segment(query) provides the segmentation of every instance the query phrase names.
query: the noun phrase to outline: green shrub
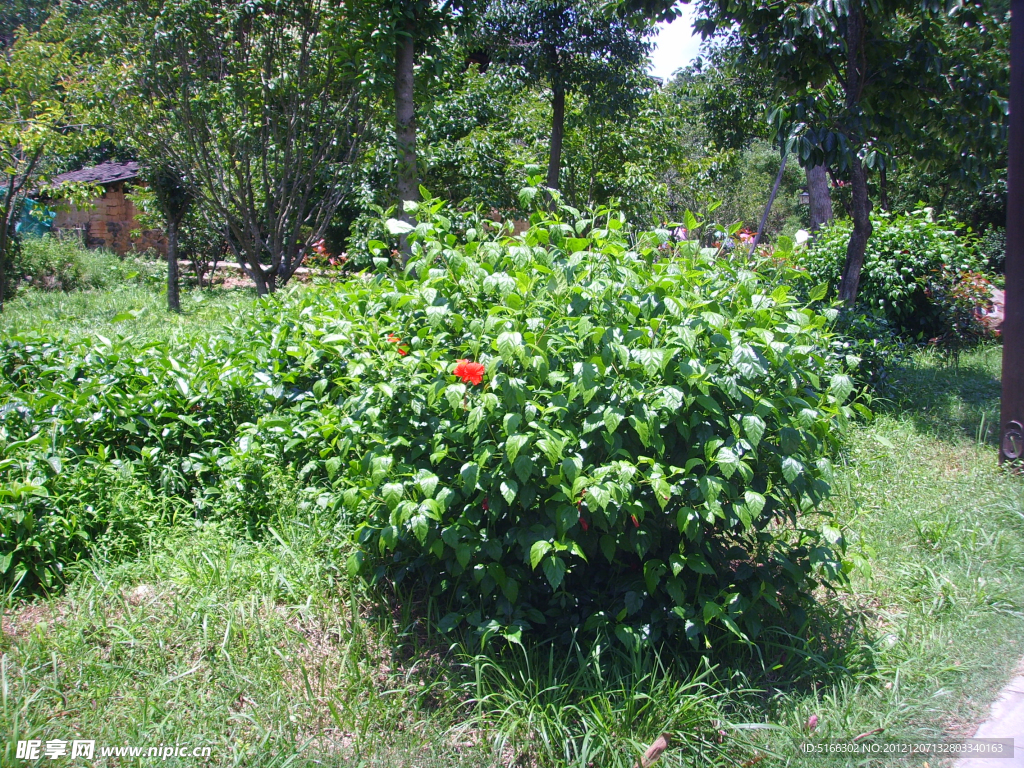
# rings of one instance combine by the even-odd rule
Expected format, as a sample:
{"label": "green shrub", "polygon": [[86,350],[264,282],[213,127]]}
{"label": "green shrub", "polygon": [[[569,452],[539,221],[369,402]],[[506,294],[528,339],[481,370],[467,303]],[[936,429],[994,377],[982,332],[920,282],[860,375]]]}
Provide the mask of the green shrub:
{"label": "green shrub", "polygon": [[[351,317],[318,342],[339,345],[340,369],[313,389],[323,405],[295,435],[319,434],[326,470],[344,490],[344,502],[361,523],[351,568],[384,577],[418,580],[454,602],[442,625],[470,624],[486,635],[498,632],[514,639],[529,628],[554,637],[576,630],[613,633],[625,643],[679,634],[695,643],[724,631],[755,638],[764,626],[793,619],[813,585],[839,577],[839,531],[813,513],[828,492],[829,455],[850,413],[851,378],[831,362],[829,322],[753,271],[707,258],[691,245],[665,259],[666,232],[628,235],[621,219],[607,209],[570,222],[537,214],[524,237],[490,242],[455,237],[449,217],[423,205],[407,279],[382,278],[369,332]],[[318,366],[315,348],[300,344],[291,353]],[[459,360],[483,366],[480,384]]]}
{"label": "green shrub", "polygon": [[667,251],[668,232],[630,233],[617,213],[534,215],[531,229],[519,239],[495,234],[490,226],[453,233],[453,220],[434,202],[422,205],[409,272],[396,276],[386,246],[376,244],[378,277],[291,291],[259,302],[227,329],[145,344],[134,338],[67,340],[23,333],[0,340],[0,483],[23,490],[1,501],[7,520],[31,511],[28,527],[9,534],[0,545],[9,583],[29,573],[40,583],[59,581],[63,564],[85,555],[93,545],[61,527],[71,479],[94,463],[131,467],[131,476],[198,517],[235,515],[257,536],[286,477],[305,484],[318,506],[343,513],[359,529],[351,569],[424,585],[452,608],[443,626],[468,625],[484,634],[564,636],[573,631],[614,634],[626,644],[678,634],[698,644],[725,632],[754,639],[767,625],[800,623],[801,605],[817,584],[840,578],[841,534],[819,510],[832,472],[829,457],[853,408],[847,355],[836,353],[829,315],[806,308],[778,281],[685,244]]}
{"label": "green shrub", "polygon": [[1006,248],[1006,232],[1004,227],[991,227],[979,237],[978,249],[989,271],[1000,274],[1005,271]]}
{"label": "green shrub", "polygon": [[67,291],[110,288],[127,281],[150,278],[160,274],[164,269],[162,263],[149,259],[138,257],[121,258],[106,250],[86,249],[77,238],[48,235],[22,238],[18,255],[15,261],[13,273],[16,280],[42,290],[53,291]]}
{"label": "green shrub", "polygon": [[[880,314],[902,333],[913,336],[939,337],[956,328],[956,320],[949,306],[935,299],[946,292],[941,286],[956,284],[964,274],[980,272],[982,266],[973,240],[957,233],[958,224],[948,219],[934,216],[929,208],[904,215],[891,215],[884,212],[872,215],[873,233],[868,242],[858,293],[858,303],[868,311]],[[801,261],[816,283],[827,283],[835,292],[839,285],[852,225],[848,220],[840,220],[823,230]]]}
{"label": "green shrub", "polygon": [[75,290],[83,287],[83,268],[80,256],[84,249],[78,241],[47,235],[41,237],[26,237],[22,239],[20,252],[14,270],[14,275],[35,287],[47,290]]}

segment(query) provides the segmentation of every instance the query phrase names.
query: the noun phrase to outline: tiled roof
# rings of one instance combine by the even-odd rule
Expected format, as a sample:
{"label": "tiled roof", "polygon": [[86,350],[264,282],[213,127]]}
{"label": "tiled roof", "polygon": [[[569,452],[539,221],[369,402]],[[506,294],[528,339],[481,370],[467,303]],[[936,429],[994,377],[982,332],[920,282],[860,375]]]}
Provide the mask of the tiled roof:
{"label": "tiled roof", "polygon": [[134,161],[126,162],[108,162],[55,176],[50,181],[48,186],[55,187],[65,183],[88,183],[105,185],[136,178],[139,173],[139,163]]}

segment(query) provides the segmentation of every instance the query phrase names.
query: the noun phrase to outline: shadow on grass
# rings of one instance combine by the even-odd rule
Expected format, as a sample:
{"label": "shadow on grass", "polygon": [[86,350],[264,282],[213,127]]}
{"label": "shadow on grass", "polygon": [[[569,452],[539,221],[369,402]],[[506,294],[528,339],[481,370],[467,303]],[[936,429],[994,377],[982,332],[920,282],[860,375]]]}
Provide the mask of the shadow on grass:
{"label": "shadow on grass", "polygon": [[[509,643],[496,636],[482,643],[480,634],[464,627],[445,633],[437,629],[442,614],[452,607],[444,597],[430,597],[421,586],[406,590],[384,581],[368,589],[369,616],[388,643],[395,668],[431,669],[431,674],[444,677],[448,685],[456,688],[467,684],[467,659],[500,664],[523,655],[547,659],[533,670],[542,676],[554,674],[551,665],[556,658],[560,676],[589,675],[616,681],[617,685],[637,684],[639,676],[649,675],[651,663],[674,679],[683,680],[708,672],[710,679],[753,700],[766,701],[777,693],[807,691],[875,670],[875,640],[870,629],[875,614],[871,606],[849,605],[845,591],[821,593],[783,613],[775,613],[757,638],[748,642],[724,631],[695,647],[681,637],[668,637],[630,649],[612,637],[593,632],[572,631],[524,633],[520,643]],[[540,686],[558,685],[553,679]],[[566,701],[575,700],[568,691]]]}
{"label": "shadow on grass", "polygon": [[993,446],[997,446],[1001,389],[1000,376],[1001,347],[987,346],[964,356],[959,365],[946,364],[936,356],[924,355],[892,370],[892,397],[876,408],[879,412],[910,417],[918,431],[945,440],[969,438],[976,442]]}

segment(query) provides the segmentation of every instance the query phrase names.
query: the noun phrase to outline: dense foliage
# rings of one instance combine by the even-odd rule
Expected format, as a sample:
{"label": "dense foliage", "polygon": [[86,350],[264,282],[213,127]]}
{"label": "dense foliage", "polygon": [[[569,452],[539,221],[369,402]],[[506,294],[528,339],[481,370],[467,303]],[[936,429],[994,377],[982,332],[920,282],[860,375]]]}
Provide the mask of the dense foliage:
{"label": "dense foliage", "polygon": [[[836,578],[838,531],[805,518],[828,493],[829,454],[847,417],[852,382],[841,369],[828,366],[826,318],[796,304],[786,287],[772,286],[762,276],[686,247],[673,258],[663,259],[664,232],[628,237],[617,214],[604,210],[581,221],[536,218],[523,242],[504,247],[478,242],[458,243],[444,215],[427,216],[417,230],[417,282],[397,282],[374,315],[396,342],[389,354],[372,353],[349,364],[363,385],[340,406],[353,420],[336,439],[366,446],[345,477],[357,489],[366,558],[397,578],[411,573],[458,597],[447,621],[515,635],[527,627],[607,629],[623,640],[679,632],[695,640],[722,627],[754,637],[820,577]],[[451,381],[459,359],[476,361],[485,377]],[[338,329],[346,339],[362,332],[354,323]]]}
{"label": "dense foliage", "polygon": [[[960,236],[957,222],[933,214],[929,208],[903,215],[878,214],[872,217],[874,231],[866,252],[859,301],[865,307],[882,315],[903,334],[939,337],[952,331],[958,335],[980,333],[982,329],[971,321],[975,308],[984,306],[989,299],[989,284],[982,271],[984,265],[971,238]],[[801,262],[816,280],[838,288],[850,229],[849,222],[839,221],[822,232]]]}
{"label": "dense foliage", "polygon": [[620,216],[608,210],[566,219],[537,214],[523,238],[494,237],[486,223],[459,233],[433,203],[414,233],[411,272],[296,293],[206,337],[140,344],[130,338],[65,341],[24,333],[4,340],[0,353],[5,534],[3,564],[8,582],[54,584],[64,563],[87,552],[91,541],[116,524],[67,507],[69,466],[115,467],[163,496],[180,499],[199,519],[225,510],[259,529],[268,503],[267,468],[288,465],[322,502],[358,525],[360,548],[350,567],[427,584],[452,605],[448,620],[515,637],[524,629],[607,628],[625,642],[680,631],[695,640],[726,629],[751,637],[795,608],[818,579],[837,579],[839,532],[813,513],[828,491],[830,453],[850,411],[851,380],[829,352],[828,318],[801,306],[786,287],[695,248],[665,250],[666,232],[628,233]]}

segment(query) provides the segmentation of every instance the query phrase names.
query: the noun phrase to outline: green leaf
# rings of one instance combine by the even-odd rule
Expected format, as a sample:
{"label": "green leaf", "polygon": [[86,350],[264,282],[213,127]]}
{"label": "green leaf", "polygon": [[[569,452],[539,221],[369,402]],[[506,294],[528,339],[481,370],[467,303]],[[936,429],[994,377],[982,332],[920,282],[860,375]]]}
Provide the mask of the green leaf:
{"label": "green leaf", "polygon": [[603,417],[603,421],[609,435],[614,434],[625,415],[623,409],[618,407],[608,407],[604,409]]}
{"label": "green leaf", "polygon": [[522,420],[522,416],[518,413],[507,413],[503,419],[503,428],[507,436],[513,434],[517,429]]}
{"label": "green leaf", "polygon": [[501,589],[505,597],[514,605],[516,604],[519,590],[519,584],[515,579],[507,578],[501,586]]}
{"label": "green leaf", "polygon": [[587,493],[586,500],[588,507],[592,504],[596,506],[602,510],[606,509],[611,500],[611,495],[608,490],[600,486],[596,485],[587,489]]}
{"label": "green leaf", "polygon": [[475,463],[470,462],[463,464],[460,473],[463,490],[470,492],[476,488],[479,476],[479,466]]}
{"label": "green leaf", "polygon": [[745,503],[752,518],[758,517],[761,513],[765,505],[766,501],[764,496],[754,491],[749,490],[744,493]]}
{"label": "green leaf", "polygon": [[687,567],[696,572],[708,575],[714,575],[715,571],[701,553],[691,553],[685,557],[685,562]]}
{"label": "green leaf", "polygon": [[557,590],[563,581],[567,568],[566,563],[560,558],[554,555],[550,555],[542,561],[542,570],[553,590]]}
{"label": "green leaf", "polygon": [[670,555],[669,562],[673,576],[678,576],[685,566],[685,562],[684,558],[677,554]]}
{"label": "green leaf", "polygon": [[522,448],[528,443],[530,439],[529,435],[521,434],[516,434],[509,437],[506,442],[505,449],[507,459],[510,464],[515,462],[517,456]]}
{"label": "green leaf", "polygon": [[829,288],[828,283],[821,283],[811,289],[808,295],[809,300],[813,302],[823,300],[827,296]]}
{"label": "green leaf", "polygon": [[382,486],[381,493],[383,498],[389,509],[394,509],[403,498],[404,490],[403,484],[399,483],[388,483]]}
{"label": "green leaf", "polygon": [[362,570],[364,559],[364,554],[360,551],[354,551],[349,557],[347,563],[348,574],[354,578],[358,577]]}
{"label": "green leaf", "polygon": [[429,527],[429,522],[427,516],[422,514],[417,514],[410,519],[409,524],[412,531],[421,544],[425,543]]}
{"label": "green leaf", "polygon": [[601,536],[599,543],[602,553],[608,561],[609,563],[614,562],[617,546],[615,540],[611,535],[606,534]]}
{"label": "green leaf", "polygon": [[523,343],[521,334],[514,332],[502,332],[497,339],[497,345],[499,353],[506,362],[512,362],[518,358],[522,352]]}
{"label": "green leaf", "polygon": [[765,422],[758,416],[754,414],[747,414],[742,417],[743,430],[751,444],[756,447],[762,438],[766,428]]}
{"label": "green leaf", "polygon": [[385,226],[390,234],[398,236],[407,234],[414,231],[415,227],[409,223],[398,219],[390,218],[386,221]]}
{"label": "green leaf", "polygon": [[736,471],[739,462],[739,458],[731,448],[727,447],[722,447],[718,453],[716,461],[725,478],[731,478]]}
{"label": "green leaf", "polygon": [[793,483],[796,479],[804,470],[803,463],[792,457],[785,457],[782,462],[782,471],[785,478],[789,483]]}
{"label": "green leaf", "polygon": [[504,481],[500,485],[500,492],[507,503],[512,504],[515,499],[518,492],[518,484],[513,480],[509,479]]}
{"label": "green leaf", "polygon": [[546,554],[553,548],[549,541],[539,540],[532,545],[530,551],[530,564],[532,569],[536,569],[537,566]]}
{"label": "green leaf", "polygon": [[853,382],[849,376],[844,374],[836,374],[831,377],[829,388],[839,403],[844,402],[852,392],[854,388]]}
{"label": "green leaf", "polygon": [[437,475],[425,470],[420,470],[417,474],[416,481],[418,486],[423,494],[427,498],[433,498],[439,480]]}
{"label": "green leaf", "polygon": [[712,601],[707,601],[703,607],[703,616],[705,624],[709,623],[716,618],[722,615],[723,612],[721,607],[716,603]]}
{"label": "green leaf", "polygon": [[334,456],[325,461],[325,467],[329,479],[333,480],[337,474],[341,465],[341,457]]}
{"label": "green leaf", "polygon": [[644,562],[644,578],[649,594],[655,594],[659,584],[667,571],[666,565],[660,560],[655,559]]}
{"label": "green leaf", "polygon": [[516,458],[513,468],[516,475],[523,484],[527,483],[532,475],[534,467],[534,461],[529,455],[523,454]]}
{"label": "green leaf", "polygon": [[642,367],[645,373],[649,376],[654,376],[660,372],[665,360],[665,353],[664,349],[648,348],[646,349],[633,350],[632,355]]}

